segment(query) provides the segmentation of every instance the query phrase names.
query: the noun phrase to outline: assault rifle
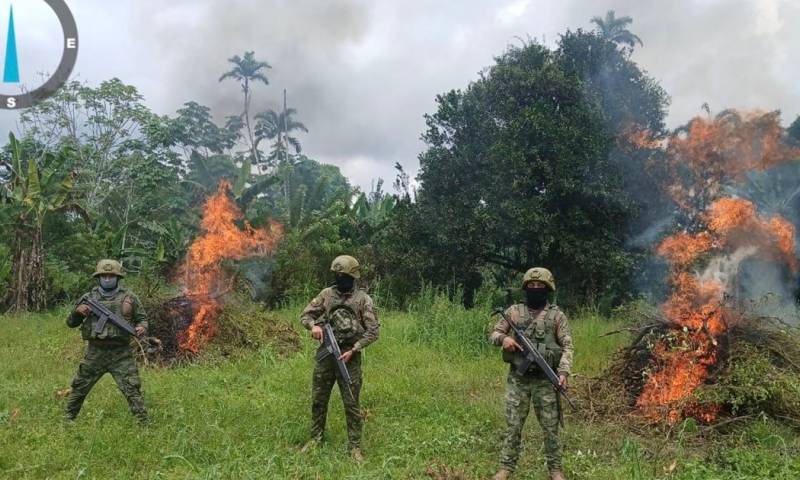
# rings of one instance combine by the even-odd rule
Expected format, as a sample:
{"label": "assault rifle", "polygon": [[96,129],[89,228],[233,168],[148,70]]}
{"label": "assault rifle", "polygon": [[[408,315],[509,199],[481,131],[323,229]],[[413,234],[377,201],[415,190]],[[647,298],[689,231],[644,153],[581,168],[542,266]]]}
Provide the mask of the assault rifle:
{"label": "assault rifle", "polygon": [[347,368],[345,361],[341,359],[342,352],[339,346],[328,318],[326,318],[322,326],[323,330],[323,337],[322,342],[324,348],[319,349],[316,356],[317,361],[324,360],[327,356],[332,355],[336,363],[342,381],[351,399],[355,398],[351,388],[352,384],[352,379]]}
{"label": "assault rifle", "polygon": [[567,402],[573,410],[577,410],[574,404],[567,394],[566,388],[560,384],[560,380],[558,376],[529,339],[517,326],[511,319],[506,316],[503,310],[498,308],[492,312],[492,316],[500,314],[509,325],[519,341],[518,342],[522,349],[522,353],[524,360],[517,365],[517,373],[521,375],[525,374],[532,364],[536,364],[544,373],[547,378],[553,385],[555,389]]}
{"label": "assault rifle", "polygon": [[98,334],[102,332],[105,326],[108,321],[120,328],[132,336],[137,336],[136,332],[133,326],[93,298],[87,296],[83,301],[99,319],[94,326],[94,332]]}

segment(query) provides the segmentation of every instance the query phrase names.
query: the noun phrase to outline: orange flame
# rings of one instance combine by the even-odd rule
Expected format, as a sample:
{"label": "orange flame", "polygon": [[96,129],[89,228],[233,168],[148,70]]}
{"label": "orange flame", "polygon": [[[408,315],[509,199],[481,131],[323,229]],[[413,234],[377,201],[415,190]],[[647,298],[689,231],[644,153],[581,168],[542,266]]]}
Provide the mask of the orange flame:
{"label": "orange flame", "polygon": [[[219,185],[216,193],[209,197],[204,205],[201,226],[202,233],[189,248],[186,259],[180,270],[184,278],[187,295],[193,298],[197,309],[192,321],[180,340],[179,346],[182,351],[199,352],[205,343],[216,334],[216,319],[223,308],[217,297],[223,294],[231,281],[230,275],[226,274],[222,265],[224,260],[234,260],[252,256],[266,256],[273,252],[283,235],[283,226],[271,220],[265,228],[255,229],[244,219],[244,215],[229,195],[231,184],[223,180]],[[243,227],[239,227],[236,223],[241,223]]]}
{"label": "orange flame", "polygon": [[665,150],[670,164],[672,182],[666,188],[678,206],[686,211],[702,210],[721,195],[723,187],[729,184],[743,181],[747,172],[768,169],[800,156],[800,149],[790,146],[784,141],[785,131],[780,124],[779,112],[756,112],[742,113],[730,110],[712,119],[695,117],[682,132],[671,136]]}
{"label": "orange flame", "polygon": [[657,248],[657,253],[670,261],[673,266],[684,268],[688,268],[703,254],[709,251],[712,247],[712,240],[711,235],[706,232],[702,232],[697,235],[693,235],[686,233],[678,233],[665,239]]}
{"label": "orange flame", "polygon": [[[690,123],[685,133],[671,137],[665,148],[675,178],[667,188],[679,206],[690,213],[694,212],[706,229],[696,234],[679,232],[663,240],[655,250],[670,263],[673,293],[661,307],[672,328],[667,336],[657,341],[644,387],[636,403],[645,416],[654,420],[663,418],[672,423],[688,416],[707,422],[713,421],[721,410],[719,405],[701,405],[691,400],[691,394],[707,380],[709,369],[717,363],[719,337],[727,333],[731,316],[722,302],[740,260],[751,254],[789,265],[796,272],[799,263],[795,255],[795,230],[792,224],[778,216],[767,219],[760,217],[754,204],[746,200],[720,197],[726,185],[741,181],[748,171],[769,168],[797,157],[799,151],[782,143],[783,130],[780,126],[777,112],[742,114],[731,111],[712,120],[697,118]],[[734,269],[709,273],[714,259],[721,260],[733,256]],[[691,270],[710,257],[707,272],[701,273]]]}
{"label": "orange flame", "polygon": [[634,123],[628,125],[623,131],[618,143],[621,147],[626,148],[625,141],[630,146],[643,150],[653,150],[660,149],[664,147],[663,141],[655,137],[652,131]]}
{"label": "orange flame", "polygon": [[749,246],[758,247],[758,252],[761,257],[772,259],[789,265],[793,270],[797,269],[797,259],[795,255],[795,227],[782,217],[776,216],[768,220],[760,219],[756,212],[756,206],[747,200],[728,198],[723,198],[714,203],[710,208],[707,217],[708,228],[731,250]]}

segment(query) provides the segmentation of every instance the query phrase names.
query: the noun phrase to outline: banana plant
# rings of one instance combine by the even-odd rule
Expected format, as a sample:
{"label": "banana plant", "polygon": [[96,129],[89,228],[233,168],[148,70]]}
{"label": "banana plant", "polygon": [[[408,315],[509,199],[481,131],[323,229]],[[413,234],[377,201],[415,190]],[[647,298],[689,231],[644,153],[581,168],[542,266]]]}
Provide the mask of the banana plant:
{"label": "banana plant", "polygon": [[206,157],[196,151],[191,154],[192,173],[183,182],[197,191],[204,197],[215,191],[220,181],[225,179],[231,182],[231,192],[240,208],[245,211],[256,198],[268,190],[273,185],[279,182],[279,178],[274,175],[253,175],[251,162],[240,158],[241,165],[237,167],[233,158],[227,155],[214,155]]}
{"label": "banana plant", "polygon": [[82,216],[88,223],[88,216],[82,206],[73,195],[73,172],[65,172],[65,166],[72,152],[66,148],[56,153],[46,152],[38,158],[28,154],[14,135],[9,134],[9,144],[11,159],[11,176],[6,193],[3,198],[4,207],[10,210],[13,224],[13,231],[11,305],[12,310],[42,310],[46,305],[46,283],[44,265],[43,229],[47,217],[55,212],[70,213]]}

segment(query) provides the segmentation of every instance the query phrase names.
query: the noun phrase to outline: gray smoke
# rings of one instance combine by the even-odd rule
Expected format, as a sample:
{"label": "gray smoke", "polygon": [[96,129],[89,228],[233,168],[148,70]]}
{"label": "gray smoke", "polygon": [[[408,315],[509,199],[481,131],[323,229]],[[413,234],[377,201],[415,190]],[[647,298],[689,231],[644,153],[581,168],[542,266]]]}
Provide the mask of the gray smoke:
{"label": "gray smoke", "polygon": [[[786,45],[795,44],[800,37],[793,20],[800,17],[800,3],[783,0],[764,0],[643,2],[635,0],[599,0],[591,3],[592,11],[587,13],[586,2],[569,2],[569,22],[580,24],[594,14],[603,17],[606,10],[615,10],[618,17],[628,15],[635,21],[628,28],[643,39],[644,45],[636,47],[632,58],[665,88],[672,100],[667,123],[671,127],[683,124],[701,112],[701,105],[707,103],[717,111],[727,108],[770,110],[783,109],[786,124],[794,120],[800,106],[800,90],[795,85],[800,66],[791,61]],[[742,249],[712,259],[698,275],[702,278],[721,282],[739,307],[756,314],[774,316],[797,322],[798,277],[785,266],[759,258],[755,249]],[[746,183],[730,188],[726,194],[753,200],[762,216],[782,215],[800,231],[800,168],[796,162],[769,172],[751,175]],[[667,272],[666,264],[656,257],[642,264],[634,279],[641,291],[658,298],[666,293],[663,281]],[[656,218],[650,226],[627,241],[628,247],[639,248],[656,244],[674,225],[674,218],[659,212],[651,212]]]}
{"label": "gray smoke", "polygon": [[745,260],[740,266],[738,277],[737,276],[739,307],[746,311],[761,315],[779,318],[790,323],[797,324],[800,319],[800,311],[797,304],[794,300],[797,286],[797,275],[791,273],[788,268],[783,268],[771,262],[754,259]]}
{"label": "gray smoke", "polygon": [[257,59],[267,61],[274,67],[267,72],[271,85],[255,87],[253,111],[281,107],[283,88],[288,89],[288,104],[298,109],[298,117],[311,131],[301,137],[305,152],[314,159],[339,165],[352,182],[365,188],[380,176],[391,182],[394,175],[393,165],[399,161],[414,176],[418,165],[416,158],[423,146],[418,137],[425,128],[423,114],[435,110],[434,95],[467,84],[506,44],[511,35],[498,31],[490,42],[478,32],[492,30],[493,24],[477,27],[493,7],[475,4],[460,8],[423,2],[372,2],[365,0],[303,1],[259,0],[177,0],[164,9],[162,1],[146,0],[138,3],[132,25],[143,33],[139,37],[159,52],[164,95],[157,103],[167,104],[169,113],[190,99],[209,106],[218,118],[241,112],[241,92],[233,82],[217,83],[220,74],[230,68],[226,58],[254,49]]}
{"label": "gray smoke", "polygon": [[[797,323],[800,316],[797,303],[800,292],[800,276],[783,265],[755,258],[743,260],[738,270],[736,293],[745,309],[762,315],[773,316]],[[767,218],[778,216],[790,222],[795,228],[796,255],[800,258],[800,240],[797,234],[800,230],[800,161],[792,161],[761,172],[751,172],[744,183],[730,187],[728,193],[740,198],[747,199],[755,204],[760,215]]]}
{"label": "gray smoke", "polygon": [[718,111],[725,108],[782,110],[788,123],[800,113],[800,92],[796,80],[800,74],[800,64],[792,60],[792,46],[800,43],[800,31],[795,27],[800,19],[800,2],[788,0],[676,0],[665,2],[645,2],[638,0],[596,0],[591,2],[569,1],[568,25],[588,25],[587,20],[594,15],[603,16],[607,10],[614,9],[618,17],[628,15],[635,20],[629,29],[642,38],[644,46],[636,48],[633,59],[655,77],[674,99],[667,123],[673,127],[684,123],[699,113],[701,105],[706,102]]}

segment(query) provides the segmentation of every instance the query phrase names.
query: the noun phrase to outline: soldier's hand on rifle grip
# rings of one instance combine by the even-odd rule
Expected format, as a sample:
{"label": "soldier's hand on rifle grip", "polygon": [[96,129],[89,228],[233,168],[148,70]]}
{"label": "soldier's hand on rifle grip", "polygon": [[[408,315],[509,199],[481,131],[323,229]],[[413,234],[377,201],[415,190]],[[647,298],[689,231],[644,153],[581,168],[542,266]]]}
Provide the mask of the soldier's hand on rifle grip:
{"label": "soldier's hand on rifle grip", "polygon": [[141,326],[138,326],[135,328],[136,336],[141,338],[142,337],[146,334],[146,332],[145,328]]}
{"label": "soldier's hand on rifle grip", "polygon": [[567,378],[565,375],[561,374],[560,376],[559,374],[559,385],[563,390],[567,390],[568,386]]}
{"label": "soldier's hand on rifle grip", "polygon": [[503,341],[502,346],[503,349],[509,352],[519,351],[523,349],[521,347],[512,336],[506,336]]}
{"label": "soldier's hand on rifle grip", "polygon": [[320,326],[316,325],[313,325],[311,329],[311,337],[320,342],[322,342],[323,338],[323,330]]}
{"label": "soldier's hand on rifle grip", "polygon": [[91,313],[91,309],[88,305],[84,304],[81,304],[76,307],[75,311],[80,315],[85,318],[86,317]]}
{"label": "soldier's hand on rifle grip", "polygon": [[349,362],[352,357],[354,353],[353,350],[349,350],[347,351],[342,353],[342,354],[339,358],[345,362]]}

